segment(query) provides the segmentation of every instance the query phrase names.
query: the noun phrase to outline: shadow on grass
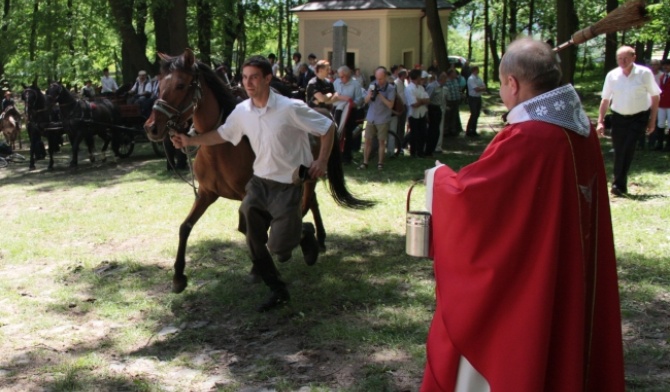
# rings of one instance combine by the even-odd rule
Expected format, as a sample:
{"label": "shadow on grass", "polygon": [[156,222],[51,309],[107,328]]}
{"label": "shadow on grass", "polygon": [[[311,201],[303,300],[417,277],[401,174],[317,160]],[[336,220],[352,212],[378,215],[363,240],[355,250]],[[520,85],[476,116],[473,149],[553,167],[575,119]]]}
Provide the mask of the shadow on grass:
{"label": "shadow on grass", "polygon": [[413,347],[423,348],[434,301],[433,290],[418,289],[407,277],[412,276],[427,280],[432,279],[432,263],[428,260],[411,259],[404,255],[404,237],[384,233],[364,236],[329,236],[329,251],[312,267],[305,266],[299,251],[294,252],[293,260],[278,266],[293,298],[286,307],[264,314],[257,314],[254,309],[270,291],[263,284],[251,285],[244,279],[251,263],[239,253],[245,249],[231,249],[231,244],[217,241],[204,241],[191,246],[191,257],[199,262],[187,265],[191,285],[184,293],[175,297],[171,309],[177,321],[172,324],[207,326],[195,329],[183,328],[176,334],[156,339],[146,346],[129,354],[133,356],[155,356],[164,360],[171,360],[185,352],[205,351],[226,353],[226,358],[235,358],[228,368],[238,382],[246,384],[263,384],[268,379],[278,379],[295,386],[316,383],[331,385],[359,385],[376,380],[366,380],[365,372],[372,366],[388,367],[384,382],[396,389],[408,381],[387,376],[394,371],[410,371],[410,384],[419,385],[422,357],[415,358],[405,355],[383,359],[372,357],[377,347],[388,347],[403,351]]}
{"label": "shadow on grass", "polygon": [[[135,391],[152,390],[148,387],[153,383],[149,378],[136,374],[130,377],[115,373],[105,368],[95,373],[91,371],[95,366],[97,354],[104,345],[112,343],[106,339],[101,339],[90,345],[82,345],[58,350],[45,345],[36,345],[28,348],[21,354],[11,358],[5,358],[0,365],[3,375],[0,379],[0,389],[15,391],[41,390],[56,391],[84,391],[88,390],[103,391]],[[35,373],[41,375],[41,381],[37,383],[34,377]],[[24,375],[33,375],[28,377]]]}
{"label": "shadow on grass", "polygon": [[[125,363],[151,357],[161,363],[202,372],[205,377],[217,377],[225,369],[229,385],[298,387],[306,385],[334,386],[354,391],[381,390],[411,390],[419,384],[422,372],[425,339],[433,310],[432,261],[425,259],[414,259],[404,254],[405,237],[392,233],[329,235],[328,250],[312,268],[304,264],[299,248],[294,251],[292,260],[278,266],[292,296],[291,302],[283,308],[264,314],[256,313],[254,309],[269,293],[264,284],[249,285],[245,278],[251,266],[244,242],[211,240],[195,241],[189,246],[187,269],[190,285],[183,294],[169,294],[171,273],[156,265],[144,265],[140,259],[117,260],[89,269],[71,268],[57,279],[71,287],[78,287],[79,298],[92,298],[96,301],[81,300],[74,309],[66,301],[46,308],[76,325],[90,318],[93,309],[111,320],[120,320],[127,328],[154,329],[152,337],[129,351],[119,352],[122,330],[111,330],[105,336],[53,350],[51,359],[22,362],[13,357],[0,362],[0,369],[9,371],[11,380],[18,381],[21,374],[43,374],[54,366],[56,376],[39,379],[39,385],[49,390],[85,390],[93,385],[99,390],[142,390],[145,381],[127,372],[103,374],[109,364],[77,365],[78,358],[99,354],[113,357]],[[193,365],[189,361],[198,356],[211,358],[217,369]],[[42,358],[44,349],[28,347],[24,353],[31,358]],[[137,298],[158,303],[144,309]],[[176,327],[174,332],[161,333],[166,326]]]}

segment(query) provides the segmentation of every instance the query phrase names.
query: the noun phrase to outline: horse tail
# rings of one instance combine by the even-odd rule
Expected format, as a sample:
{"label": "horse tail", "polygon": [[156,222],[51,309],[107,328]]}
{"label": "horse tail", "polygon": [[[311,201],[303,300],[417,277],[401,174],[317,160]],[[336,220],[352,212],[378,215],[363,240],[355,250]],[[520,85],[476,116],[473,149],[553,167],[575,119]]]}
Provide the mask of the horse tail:
{"label": "horse tail", "polygon": [[331,195],[337,204],[344,207],[355,209],[364,209],[372,207],[376,204],[376,201],[360,199],[350,193],[346,186],[339,145],[340,144],[334,141],[328,163],[327,174],[329,189]]}

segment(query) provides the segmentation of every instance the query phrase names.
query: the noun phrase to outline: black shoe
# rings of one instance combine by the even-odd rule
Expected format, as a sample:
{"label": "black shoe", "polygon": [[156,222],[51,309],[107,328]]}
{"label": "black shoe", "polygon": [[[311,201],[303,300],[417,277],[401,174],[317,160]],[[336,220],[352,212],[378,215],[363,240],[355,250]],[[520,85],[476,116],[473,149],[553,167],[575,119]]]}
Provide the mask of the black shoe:
{"label": "black shoe", "polygon": [[626,194],[615,186],[612,186],[611,190],[611,194],[616,197],[622,197]]}
{"label": "black shoe", "polygon": [[259,312],[266,312],[274,309],[283,306],[289,302],[290,296],[287,290],[284,288],[282,289],[276,289],[272,290],[268,298],[260,305],[255,309]]}
{"label": "black shoe", "polygon": [[303,237],[300,242],[300,246],[304,257],[305,262],[308,266],[312,266],[316,263],[318,258],[319,250],[318,242],[315,237],[315,230],[313,224],[308,222],[309,223],[303,223]]}

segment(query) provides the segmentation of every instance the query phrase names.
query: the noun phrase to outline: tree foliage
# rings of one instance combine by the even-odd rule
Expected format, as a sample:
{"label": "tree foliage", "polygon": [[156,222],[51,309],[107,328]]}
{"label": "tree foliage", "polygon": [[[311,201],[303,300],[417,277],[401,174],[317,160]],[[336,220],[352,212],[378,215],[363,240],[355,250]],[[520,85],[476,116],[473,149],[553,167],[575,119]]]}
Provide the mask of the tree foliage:
{"label": "tree foliage", "polygon": [[[68,84],[81,86],[87,78],[98,82],[102,68],[109,67],[119,81],[131,82],[140,68],[156,73],[158,50],[173,55],[180,54],[187,45],[195,49],[201,60],[214,66],[226,61],[235,69],[249,54],[267,54],[273,51],[286,65],[298,44],[297,17],[288,11],[306,0],[3,0],[0,48],[0,75],[14,85],[36,81],[43,87],[50,80],[61,80]],[[603,17],[612,6],[622,4],[624,0],[574,0],[574,10],[579,26],[567,26],[558,18],[560,9],[573,2],[553,0],[457,0],[451,2],[457,8],[451,13],[449,26],[433,25],[431,29],[449,30],[448,41],[435,53],[460,55],[471,58],[481,66],[486,58],[493,60],[487,66],[488,74],[494,74],[503,51],[515,36],[530,34],[537,39],[558,41],[558,32],[561,27],[566,29],[561,38],[573,29],[586,27]],[[652,22],[640,29],[612,35],[607,51],[605,37],[599,37],[581,46],[575,55],[566,59],[576,69],[599,66],[604,69],[611,66],[612,50],[624,43],[639,47],[643,57],[667,57],[670,50],[670,0],[649,0]],[[485,4],[491,9],[485,15]],[[606,59],[605,65],[597,60]]]}

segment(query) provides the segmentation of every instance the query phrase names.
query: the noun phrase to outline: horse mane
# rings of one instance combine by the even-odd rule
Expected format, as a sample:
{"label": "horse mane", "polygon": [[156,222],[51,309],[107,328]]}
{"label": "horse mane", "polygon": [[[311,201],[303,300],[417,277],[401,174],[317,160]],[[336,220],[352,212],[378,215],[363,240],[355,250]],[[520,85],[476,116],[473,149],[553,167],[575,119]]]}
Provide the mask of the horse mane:
{"label": "horse mane", "polygon": [[161,74],[167,74],[176,69],[190,72],[192,75],[199,72],[202,75],[205,82],[212,91],[222,111],[222,118],[225,120],[234,109],[237,103],[229,87],[224,84],[223,82],[209,66],[204,63],[197,61],[191,69],[187,70],[184,64],[182,56],[167,57],[161,61]]}

